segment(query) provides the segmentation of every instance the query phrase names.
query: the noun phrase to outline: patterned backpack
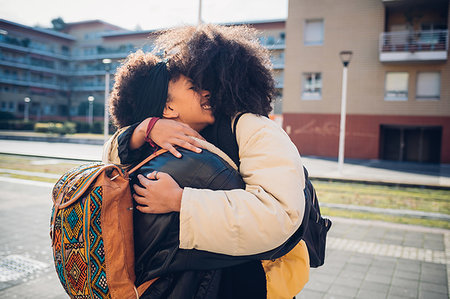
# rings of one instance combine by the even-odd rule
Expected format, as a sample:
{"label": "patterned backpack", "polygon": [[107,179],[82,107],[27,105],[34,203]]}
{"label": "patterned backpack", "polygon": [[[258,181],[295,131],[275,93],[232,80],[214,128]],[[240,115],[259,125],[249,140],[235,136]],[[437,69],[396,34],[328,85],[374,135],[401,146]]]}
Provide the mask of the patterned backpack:
{"label": "patterned backpack", "polygon": [[50,234],[52,241],[53,253],[56,271],[61,283],[68,295],[72,298],[138,298],[150,285],[154,280],[148,281],[136,288],[135,283],[133,225],[133,201],[129,183],[129,175],[151,159],[165,152],[161,150],[152,155],[128,172],[113,164],[92,163],[83,165],[73,169],[64,174],[56,183],[52,192],[53,204]]}

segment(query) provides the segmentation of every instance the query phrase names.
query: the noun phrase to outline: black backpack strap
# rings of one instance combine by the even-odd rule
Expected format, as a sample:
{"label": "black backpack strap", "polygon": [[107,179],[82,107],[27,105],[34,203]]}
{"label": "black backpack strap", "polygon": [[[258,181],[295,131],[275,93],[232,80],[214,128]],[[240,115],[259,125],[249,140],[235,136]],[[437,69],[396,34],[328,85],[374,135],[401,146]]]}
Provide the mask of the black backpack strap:
{"label": "black backpack strap", "polygon": [[240,118],[244,113],[241,113],[237,114],[235,118],[232,126],[232,130],[233,134],[235,137],[236,139],[236,131],[237,123]]}

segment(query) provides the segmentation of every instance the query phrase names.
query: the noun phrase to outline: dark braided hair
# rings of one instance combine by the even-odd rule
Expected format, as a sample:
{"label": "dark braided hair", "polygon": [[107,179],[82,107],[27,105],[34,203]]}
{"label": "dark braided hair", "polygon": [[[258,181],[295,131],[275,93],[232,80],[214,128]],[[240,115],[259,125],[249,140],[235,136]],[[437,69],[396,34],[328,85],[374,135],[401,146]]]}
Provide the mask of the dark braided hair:
{"label": "dark braided hair", "polygon": [[257,38],[257,31],[247,26],[224,26],[209,24],[203,24],[196,27],[192,26],[171,29],[161,33],[157,41],[157,51],[163,50],[177,66],[181,73],[192,79],[195,85],[202,89],[210,91],[211,95],[210,103],[216,114],[219,112],[230,117],[240,112],[247,112],[267,116],[272,109],[271,103],[275,94],[275,85],[271,70],[271,65],[269,53],[259,42]]}

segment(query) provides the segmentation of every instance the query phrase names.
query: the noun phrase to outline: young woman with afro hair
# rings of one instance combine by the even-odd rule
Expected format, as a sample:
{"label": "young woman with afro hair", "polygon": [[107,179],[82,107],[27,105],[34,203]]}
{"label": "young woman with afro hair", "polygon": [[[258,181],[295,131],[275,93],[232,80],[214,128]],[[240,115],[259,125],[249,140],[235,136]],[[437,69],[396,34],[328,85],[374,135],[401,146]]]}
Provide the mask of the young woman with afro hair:
{"label": "young woman with afro hair", "polygon": [[[283,130],[268,118],[275,92],[274,83],[268,51],[260,45],[255,30],[241,26],[224,26],[206,24],[195,27],[187,26],[162,32],[157,41],[157,51],[163,52],[173,69],[187,78],[197,92],[207,91],[208,105],[203,106],[214,113],[214,123],[199,131],[203,137],[226,153],[239,167],[239,171],[245,183],[245,189],[223,190],[211,190],[186,187],[182,188],[167,174],[160,172],[151,173],[148,178],[139,175],[139,181],[144,188],[135,188],[135,198],[142,212],[156,214],[179,212],[179,249],[192,249],[236,256],[245,256],[270,251],[287,242],[301,227],[305,207],[304,192],[304,177],[301,159],[297,149]],[[266,273],[262,275],[267,298],[291,298],[297,294],[308,280],[309,270],[309,259],[305,243],[301,240],[288,254],[278,259],[250,262],[223,270],[221,290],[236,298],[252,298],[252,292],[244,285],[259,286],[253,280],[257,273]],[[189,140],[195,135],[184,127],[181,131],[171,120],[157,120],[149,132],[144,129],[150,121],[148,117],[133,129],[127,142],[130,152],[138,150],[140,145],[145,144],[144,137],[150,137],[150,142],[168,149],[177,145],[194,148],[202,145]],[[140,141],[132,146],[132,139]],[[176,144],[173,140],[183,140]]]}

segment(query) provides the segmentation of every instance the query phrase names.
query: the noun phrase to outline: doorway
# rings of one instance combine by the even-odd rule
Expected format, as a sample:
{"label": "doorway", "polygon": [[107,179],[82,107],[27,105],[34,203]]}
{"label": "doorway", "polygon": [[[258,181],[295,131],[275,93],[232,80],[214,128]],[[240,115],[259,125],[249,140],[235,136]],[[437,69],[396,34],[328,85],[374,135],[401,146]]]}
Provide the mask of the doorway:
{"label": "doorway", "polygon": [[380,158],[384,160],[433,163],[440,163],[442,135],[442,127],[438,126],[408,126],[386,125],[380,125]]}

